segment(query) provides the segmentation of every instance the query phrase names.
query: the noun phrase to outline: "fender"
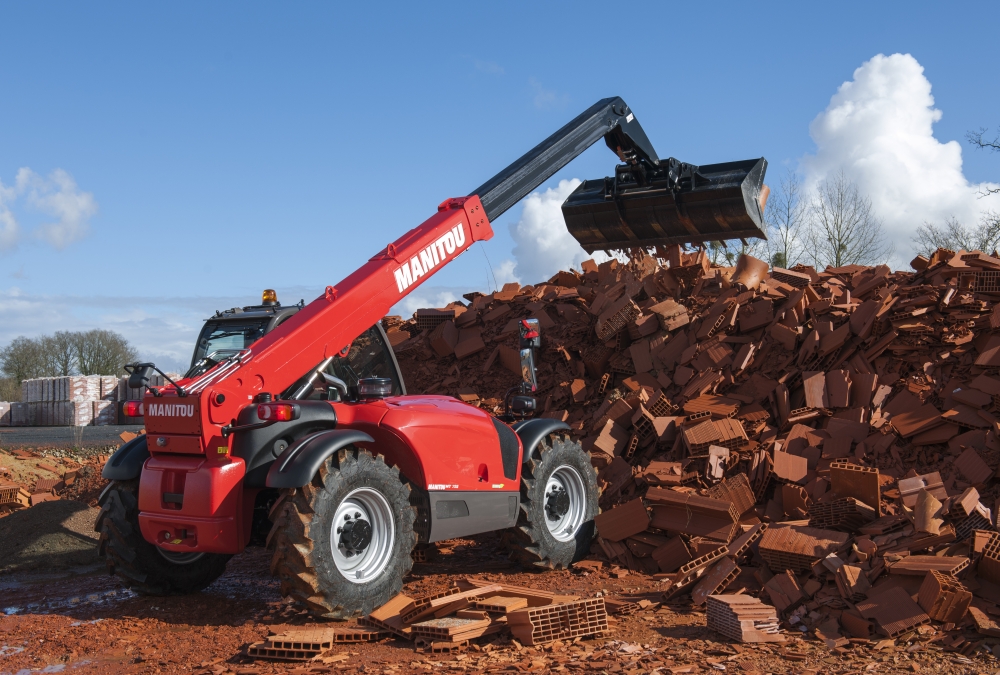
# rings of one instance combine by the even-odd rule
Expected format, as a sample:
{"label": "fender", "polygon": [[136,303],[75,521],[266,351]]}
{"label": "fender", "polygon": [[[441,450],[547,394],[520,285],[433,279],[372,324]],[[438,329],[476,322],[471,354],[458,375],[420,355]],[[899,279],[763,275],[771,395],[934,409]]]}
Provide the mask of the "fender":
{"label": "fender", "polygon": [[515,428],[515,432],[520,437],[523,449],[522,462],[527,460],[539,442],[552,432],[560,430],[570,430],[570,426],[565,422],[555,419],[538,418],[520,422]]}
{"label": "fender", "polygon": [[323,431],[300,439],[287,448],[272,464],[267,476],[266,485],[272,488],[296,488],[304,486],[310,482],[326,458],[348,445],[361,442],[374,444],[374,439],[367,434],[353,429]]}
{"label": "fender", "polygon": [[139,478],[144,462],[151,456],[147,446],[147,437],[144,433],[127,442],[117,449],[109,459],[102,470],[102,478],[109,480],[121,481]]}

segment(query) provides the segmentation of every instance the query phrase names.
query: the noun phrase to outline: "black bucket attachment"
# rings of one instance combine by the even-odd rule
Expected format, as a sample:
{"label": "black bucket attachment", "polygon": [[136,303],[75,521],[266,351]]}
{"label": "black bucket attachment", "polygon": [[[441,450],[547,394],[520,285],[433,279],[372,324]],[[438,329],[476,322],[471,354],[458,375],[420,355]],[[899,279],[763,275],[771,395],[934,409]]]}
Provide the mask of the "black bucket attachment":
{"label": "black bucket attachment", "polygon": [[568,230],[586,251],[651,247],[670,244],[698,244],[703,242],[736,239],[765,238],[763,213],[768,191],[763,184],[767,161],[762,158],[701,166],[681,163],[673,159],[661,161],[655,169],[644,174],[627,165],[617,167],[615,177],[586,181],[575,190],[561,206]]}

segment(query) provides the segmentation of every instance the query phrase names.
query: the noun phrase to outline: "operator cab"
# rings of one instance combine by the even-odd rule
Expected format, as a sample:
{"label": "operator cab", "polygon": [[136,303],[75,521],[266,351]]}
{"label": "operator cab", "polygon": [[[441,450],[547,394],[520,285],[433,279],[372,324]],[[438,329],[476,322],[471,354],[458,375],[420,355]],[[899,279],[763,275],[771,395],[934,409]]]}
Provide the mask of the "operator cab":
{"label": "operator cab", "polygon": [[[303,299],[295,305],[284,307],[278,301],[274,290],[268,289],[263,292],[261,304],[218,311],[206,321],[196,344],[190,369],[184,377],[193,378],[207,372],[220,361],[248,348],[255,342],[288,319],[304,307]],[[347,385],[349,400],[359,397],[358,386],[359,380],[367,378],[387,378],[391,380],[390,395],[405,395],[406,391],[395,356],[380,322],[356,338],[344,352],[333,357],[323,370],[325,374],[341,380]],[[340,401],[344,398],[335,387],[330,387],[325,379],[314,368],[279,397],[284,399]]]}
{"label": "operator cab", "polygon": [[284,307],[278,301],[274,290],[268,289],[263,292],[261,304],[218,311],[206,321],[196,343],[190,368],[185,377],[190,378],[199,376],[213,367],[224,358],[231,356],[246,348],[285,321],[304,307],[303,299],[295,305]]}

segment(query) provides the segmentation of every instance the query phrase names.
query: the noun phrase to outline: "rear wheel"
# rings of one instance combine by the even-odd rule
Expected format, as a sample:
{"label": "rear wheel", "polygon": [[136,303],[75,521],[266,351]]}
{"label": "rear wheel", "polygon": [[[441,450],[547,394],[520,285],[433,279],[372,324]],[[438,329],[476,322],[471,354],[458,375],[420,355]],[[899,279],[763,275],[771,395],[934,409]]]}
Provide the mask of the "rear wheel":
{"label": "rear wheel", "polygon": [[595,533],[594,518],[599,512],[596,472],[579,443],[559,434],[552,434],[541,441],[526,460],[522,468],[521,500],[517,526],[506,533],[506,540],[517,558],[525,565],[549,568],[564,568],[587,555]]}
{"label": "rear wheel", "polygon": [[162,549],[143,540],[138,521],[138,479],[127,481],[114,481],[105,489],[99,500],[101,510],[94,527],[99,534],[99,553],[105,560],[110,572],[118,577],[126,587],[140,594],[157,596],[186,594],[204,589],[224,572],[231,555],[194,552],[175,552]]}
{"label": "rear wheel", "polygon": [[374,457],[367,451],[349,447],[330,457],[310,484],[298,489],[284,490],[271,513],[273,524],[268,543],[275,549],[270,569],[280,580],[282,595],[305,606],[312,614],[327,618],[344,619],[367,614],[382,605],[402,589],[402,580],[412,566],[411,552],[418,538],[414,531],[415,507],[410,506],[411,490],[396,468],[387,466],[381,455]]}

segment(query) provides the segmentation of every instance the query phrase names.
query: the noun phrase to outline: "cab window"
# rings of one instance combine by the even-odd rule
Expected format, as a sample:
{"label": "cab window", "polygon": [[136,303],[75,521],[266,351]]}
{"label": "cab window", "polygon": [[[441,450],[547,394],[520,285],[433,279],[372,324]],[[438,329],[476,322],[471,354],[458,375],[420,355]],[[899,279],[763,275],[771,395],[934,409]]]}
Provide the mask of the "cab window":
{"label": "cab window", "polygon": [[393,395],[402,395],[402,388],[388,347],[383,340],[380,332],[376,327],[372,327],[353,341],[346,357],[335,356],[327,369],[328,373],[343,380],[351,388],[356,387],[359,379],[370,377],[390,378],[393,382]]}
{"label": "cab window", "polygon": [[[393,381],[392,395],[401,395],[404,391],[390,351],[377,327],[372,327],[353,341],[346,356],[335,356],[327,368],[327,373],[344,381],[352,392],[356,390],[359,379],[370,377],[386,377]],[[299,399],[321,400],[336,399],[337,395],[335,390],[331,391],[322,378],[317,378],[310,392]],[[312,370],[286,391],[285,395],[290,396],[297,392],[315,371]]]}

